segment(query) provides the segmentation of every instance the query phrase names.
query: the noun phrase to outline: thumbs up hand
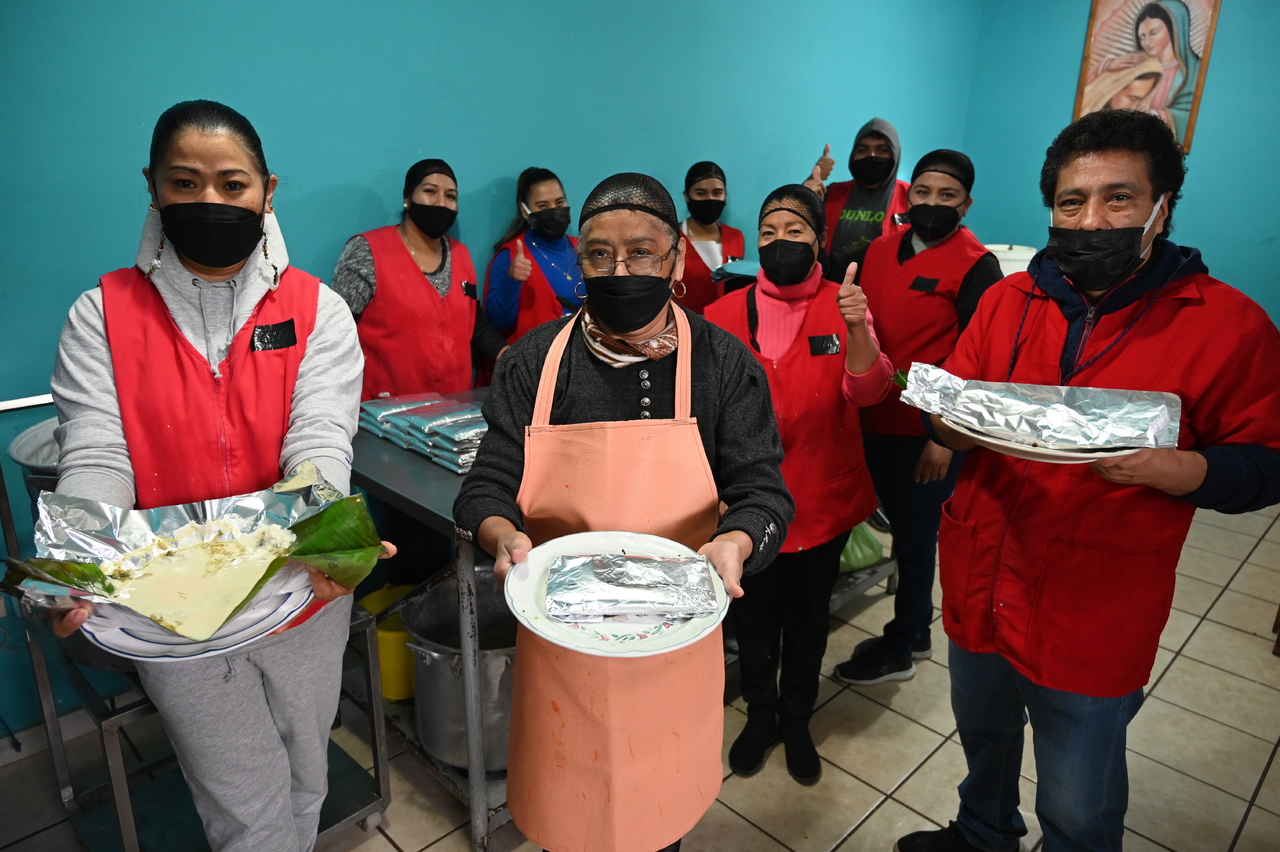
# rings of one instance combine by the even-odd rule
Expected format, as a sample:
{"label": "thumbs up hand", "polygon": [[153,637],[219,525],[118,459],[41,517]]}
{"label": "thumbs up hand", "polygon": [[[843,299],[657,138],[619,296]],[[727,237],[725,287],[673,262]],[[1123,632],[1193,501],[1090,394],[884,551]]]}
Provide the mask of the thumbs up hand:
{"label": "thumbs up hand", "polygon": [[825,145],[823,154],[818,160],[816,165],[820,170],[820,178],[824,181],[830,177],[835,165],[835,161],[830,155],[831,147],[829,143]]}
{"label": "thumbs up hand", "polygon": [[812,170],[809,178],[804,181],[803,185],[814,191],[820,198],[824,198],[826,189],[825,185],[821,176],[821,169],[820,165],[815,164]]}
{"label": "thumbs up hand", "polygon": [[510,265],[507,274],[514,280],[524,282],[532,273],[532,263],[525,253],[521,237],[516,237],[515,246],[511,253]]}
{"label": "thumbs up hand", "polygon": [[865,325],[867,313],[867,301],[864,291],[860,287],[853,283],[858,269],[858,264],[850,263],[838,292],[838,304],[841,315],[850,331]]}

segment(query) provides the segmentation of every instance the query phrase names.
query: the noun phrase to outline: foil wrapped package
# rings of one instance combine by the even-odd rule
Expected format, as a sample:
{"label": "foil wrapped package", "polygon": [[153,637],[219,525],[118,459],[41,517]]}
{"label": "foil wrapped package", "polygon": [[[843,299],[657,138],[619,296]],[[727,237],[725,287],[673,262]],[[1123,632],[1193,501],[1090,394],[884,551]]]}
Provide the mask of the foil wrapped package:
{"label": "foil wrapped package", "polygon": [[1130,448],[1176,448],[1179,436],[1181,401],[1177,395],[1165,392],[974,381],[963,380],[934,365],[915,363],[911,368],[906,389],[901,396],[902,401],[991,437],[1047,449],[1090,451]]}
{"label": "foil wrapped package", "polygon": [[666,558],[656,558],[623,554],[596,554],[558,557],[550,565],[545,608],[549,617],[568,622],[598,621],[611,616],[655,616],[687,618],[713,614],[717,609],[715,588],[712,578],[713,568],[704,556]]}

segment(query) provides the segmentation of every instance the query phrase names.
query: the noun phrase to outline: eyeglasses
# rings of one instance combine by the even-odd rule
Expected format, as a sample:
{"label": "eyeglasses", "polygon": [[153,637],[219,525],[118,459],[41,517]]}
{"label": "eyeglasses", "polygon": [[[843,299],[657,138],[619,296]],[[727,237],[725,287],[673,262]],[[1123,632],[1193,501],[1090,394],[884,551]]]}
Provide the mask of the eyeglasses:
{"label": "eyeglasses", "polygon": [[659,272],[664,262],[676,251],[675,245],[665,254],[660,256],[651,254],[633,255],[620,261],[607,254],[579,256],[579,265],[590,268],[599,276],[613,276],[616,272],[616,267],[619,263],[624,264],[628,272],[633,275],[653,275]]}

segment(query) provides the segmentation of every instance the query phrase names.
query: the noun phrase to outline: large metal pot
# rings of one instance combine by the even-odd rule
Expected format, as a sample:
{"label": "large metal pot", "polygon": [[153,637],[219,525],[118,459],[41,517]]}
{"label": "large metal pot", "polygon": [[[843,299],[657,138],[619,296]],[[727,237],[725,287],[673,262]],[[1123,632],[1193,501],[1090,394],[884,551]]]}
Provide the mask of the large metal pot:
{"label": "large metal pot", "polygon": [[[447,575],[410,601],[402,611],[403,622],[413,639],[408,645],[415,653],[416,731],[425,750],[438,759],[459,768],[467,768],[466,724],[460,643],[457,578],[450,568]],[[485,771],[506,770],[514,656],[517,621],[508,608],[491,565],[476,566],[476,598],[480,648],[479,665],[485,746]]]}

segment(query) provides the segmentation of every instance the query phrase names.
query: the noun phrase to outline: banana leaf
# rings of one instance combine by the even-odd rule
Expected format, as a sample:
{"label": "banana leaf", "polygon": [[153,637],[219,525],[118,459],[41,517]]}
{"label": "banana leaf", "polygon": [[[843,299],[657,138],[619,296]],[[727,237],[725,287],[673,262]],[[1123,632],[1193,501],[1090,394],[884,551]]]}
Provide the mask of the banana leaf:
{"label": "banana leaf", "polygon": [[5,589],[16,588],[20,580],[15,580],[15,574],[21,577],[52,583],[104,596],[112,594],[115,590],[114,584],[101,570],[99,566],[89,563],[55,560],[34,557],[24,561],[4,559],[9,570],[6,574]]}
{"label": "banana leaf", "polygon": [[382,551],[381,541],[362,495],[353,495],[331,504],[320,512],[305,519],[289,528],[297,536],[290,553],[273,561],[258,582],[229,618],[247,606],[273,576],[289,561],[300,562],[319,569],[345,588],[353,589],[370,573]]}

